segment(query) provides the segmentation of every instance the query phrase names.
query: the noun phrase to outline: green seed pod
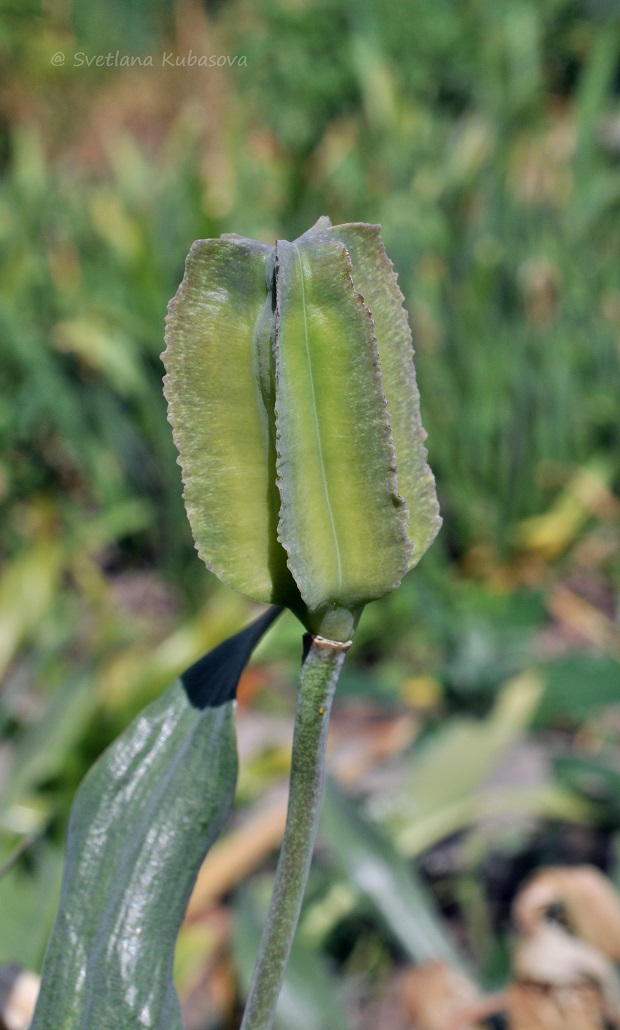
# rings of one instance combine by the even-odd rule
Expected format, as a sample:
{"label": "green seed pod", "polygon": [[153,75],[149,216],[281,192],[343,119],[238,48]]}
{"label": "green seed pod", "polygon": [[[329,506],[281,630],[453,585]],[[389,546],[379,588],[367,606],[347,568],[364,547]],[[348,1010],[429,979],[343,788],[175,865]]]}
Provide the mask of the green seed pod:
{"label": "green seed pod", "polygon": [[365,604],[394,590],[432,542],[441,524],[432,473],[426,462],[410,331],[392,265],[385,253],[377,226],[358,224],[335,226],[325,217],[295,242],[278,241],[274,247],[234,235],[194,243],[187,260],[185,277],[168,310],[165,391],[185,485],[184,498],[197,549],[208,567],[224,582],[260,602],[290,607],[312,633],[347,641]]}

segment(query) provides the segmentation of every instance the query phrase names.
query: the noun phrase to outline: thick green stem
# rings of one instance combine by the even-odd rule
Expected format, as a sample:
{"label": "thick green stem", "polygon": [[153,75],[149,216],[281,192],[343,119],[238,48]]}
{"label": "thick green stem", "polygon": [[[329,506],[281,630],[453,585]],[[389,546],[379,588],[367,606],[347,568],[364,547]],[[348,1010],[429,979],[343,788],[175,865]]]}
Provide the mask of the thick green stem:
{"label": "thick green stem", "polygon": [[299,684],[293,744],[287,821],[276,873],[273,893],[246,1004],[241,1030],[270,1030],[273,1024],[276,1006],[300,913],[318,827],[325,769],[325,754],[331,705],[347,646],[308,635],[304,638],[305,652]]}

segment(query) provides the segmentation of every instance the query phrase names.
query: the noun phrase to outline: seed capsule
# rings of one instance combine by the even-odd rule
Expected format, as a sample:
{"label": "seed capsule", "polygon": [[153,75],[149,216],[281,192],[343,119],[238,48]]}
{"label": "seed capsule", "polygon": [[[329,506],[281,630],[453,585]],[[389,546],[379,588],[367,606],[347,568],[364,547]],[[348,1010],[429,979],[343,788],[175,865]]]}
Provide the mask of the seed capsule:
{"label": "seed capsule", "polygon": [[310,631],[335,640],[348,640],[365,603],[391,592],[432,542],[441,524],[432,474],[427,466],[409,327],[396,280],[376,226],[357,224],[333,226],[324,218],[295,242],[278,241],[274,247],[233,235],[194,243],[187,261],[184,280],[168,309],[165,390],[185,485],[184,498],[198,551],[208,567],[225,582],[258,601],[291,607]]}

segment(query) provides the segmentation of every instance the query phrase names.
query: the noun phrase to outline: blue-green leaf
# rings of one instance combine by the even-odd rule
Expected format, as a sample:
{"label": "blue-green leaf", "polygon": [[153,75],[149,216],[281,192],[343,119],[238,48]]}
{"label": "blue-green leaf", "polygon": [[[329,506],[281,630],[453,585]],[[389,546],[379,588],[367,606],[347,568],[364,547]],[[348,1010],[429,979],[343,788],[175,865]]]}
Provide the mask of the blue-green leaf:
{"label": "blue-green leaf", "polygon": [[133,1030],[143,1026],[155,1030],[181,1030],[181,1012],[172,979],[172,963],[177,935],[198,869],[231,809],[236,784],[237,760],[233,720],[234,692],[251,651],[280,611],[273,607],[247,628],[218,646],[192,667],[136,719],[126,732],[104,753],[81,786],[72,812],[60,906],[44,963],[41,992],[31,1030]]}

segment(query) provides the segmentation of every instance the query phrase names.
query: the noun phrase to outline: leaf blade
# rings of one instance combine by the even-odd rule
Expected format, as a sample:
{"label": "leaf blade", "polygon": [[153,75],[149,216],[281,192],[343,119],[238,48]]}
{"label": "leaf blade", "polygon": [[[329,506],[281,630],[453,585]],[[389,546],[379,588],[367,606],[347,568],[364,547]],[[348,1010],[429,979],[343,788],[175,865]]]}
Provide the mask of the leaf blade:
{"label": "leaf blade", "polygon": [[182,1030],[181,1015],[171,975],[175,941],[198,868],[231,808],[235,788],[237,764],[233,722],[233,700],[236,684],[254,646],[280,611],[271,608],[250,626],[214,649],[149,706],[99,760],[80,788],[72,813],[60,908],[46,956],[33,1030],[121,1030],[144,1026],[156,1030]]}
{"label": "leaf blade", "polygon": [[445,959],[458,968],[463,968],[463,959],[445,932],[431,895],[415,871],[372,824],[364,819],[334,781],[327,777],[321,820],[321,832],[342,873],[370,902],[379,917],[388,927],[414,962],[421,963],[440,958]]}

